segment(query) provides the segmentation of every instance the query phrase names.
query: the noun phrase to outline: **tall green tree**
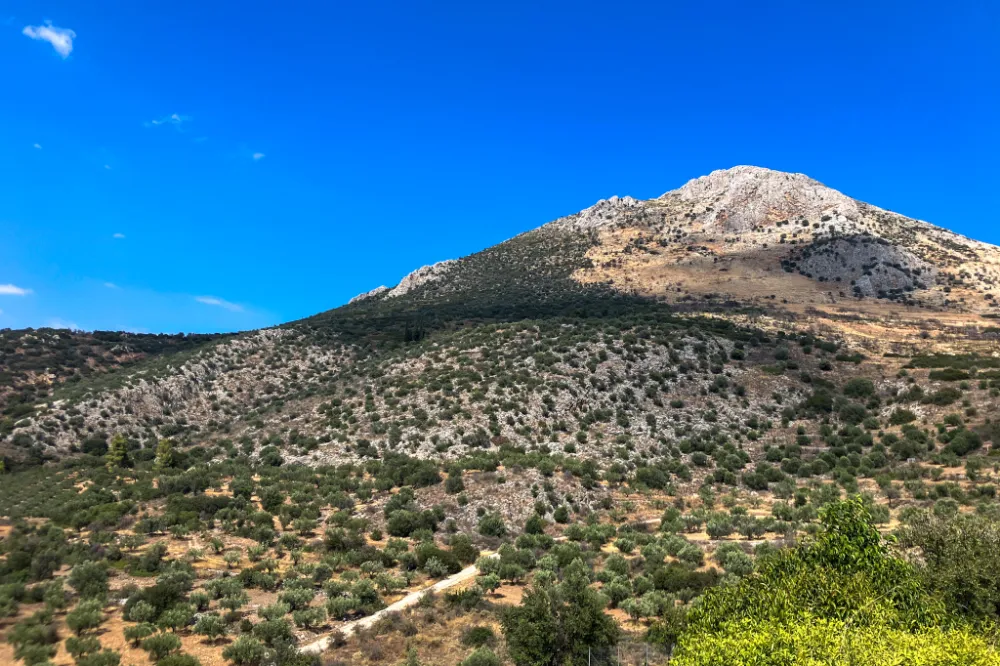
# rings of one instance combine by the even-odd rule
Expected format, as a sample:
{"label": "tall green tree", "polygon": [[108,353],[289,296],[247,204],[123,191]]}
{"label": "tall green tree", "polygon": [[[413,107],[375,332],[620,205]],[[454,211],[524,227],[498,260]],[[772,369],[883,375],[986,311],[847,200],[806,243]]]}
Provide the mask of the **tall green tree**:
{"label": "tall green tree", "polygon": [[581,666],[587,663],[589,657],[603,658],[618,641],[620,630],[615,620],[604,612],[605,600],[590,584],[589,570],[581,560],[576,560],[564,569],[562,582],[557,584],[537,583],[525,595],[520,606],[507,610],[501,619],[509,653],[517,666]]}
{"label": "tall green tree", "polygon": [[157,446],[154,464],[155,469],[160,470],[166,469],[172,467],[174,463],[174,454],[172,442],[168,439],[161,439]]}
{"label": "tall green tree", "polygon": [[109,471],[113,471],[120,468],[126,468],[131,466],[126,437],[119,433],[114,436],[111,441],[105,457],[106,464]]}

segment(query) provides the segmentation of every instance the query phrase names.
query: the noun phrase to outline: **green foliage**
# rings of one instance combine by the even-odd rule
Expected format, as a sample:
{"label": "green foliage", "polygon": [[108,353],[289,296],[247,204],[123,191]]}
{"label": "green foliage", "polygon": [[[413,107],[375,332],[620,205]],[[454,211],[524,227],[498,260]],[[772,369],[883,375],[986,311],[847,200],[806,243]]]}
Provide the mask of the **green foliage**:
{"label": "green foliage", "polygon": [[488,513],[481,518],[478,522],[477,529],[479,533],[485,536],[502,537],[507,534],[507,528],[501,516],[493,513]]}
{"label": "green foliage", "polygon": [[84,599],[79,602],[75,608],[66,615],[66,624],[72,631],[78,635],[91,629],[98,627],[104,620],[103,608],[103,602],[99,599]]}
{"label": "green foliage", "polygon": [[226,624],[222,618],[217,614],[213,613],[204,613],[198,619],[194,627],[194,632],[205,637],[212,642],[224,635],[226,631]]}
{"label": "green foliage", "polygon": [[108,590],[108,579],[107,566],[102,562],[83,562],[72,569],[68,578],[69,585],[74,588],[81,597],[86,598],[104,597]]}
{"label": "green foliage", "polygon": [[222,654],[224,658],[230,661],[237,666],[260,666],[265,657],[266,651],[264,644],[254,637],[247,635],[243,635],[230,645],[224,649]]}
{"label": "green foliage", "polygon": [[181,641],[179,637],[172,633],[159,633],[148,637],[141,642],[142,649],[149,653],[151,659],[157,662],[168,655],[179,650],[181,646]]}
{"label": "green foliage", "polygon": [[[108,649],[104,649],[83,656],[76,660],[77,666],[119,666],[121,658],[120,654],[116,651]],[[170,665],[160,661],[160,666],[170,666]]]}
{"label": "green foliage", "polygon": [[896,426],[910,423],[916,419],[916,415],[910,410],[901,408],[897,408],[890,414],[889,421],[890,425]]}
{"label": "green foliage", "polygon": [[986,516],[962,514],[942,517],[926,512],[919,512],[909,516],[899,534],[900,546],[919,549],[921,563],[919,570],[928,587],[940,595],[952,613],[977,621],[1000,622],[1000,523]]}
{"label": "green foliage", "polygon": [[873,396],[876,392],[874,384],[870,379],[864,378],[853,378],[844,385],[843,392],[847,396],[855,398],[867,398]]}
{"label": "green foliage", "polygon": [[461,639],[463,645],[470,647],[479,647],[491,645],[495,642],[495,636],[492,628],[486,625],[475,625],[464,630]]}
{"label": "green foliage", "polygon": [[502,662],[498,656],[488,647],[480,647],[462,661],[459,666],[501,666]]}
{"label": "green foliage", "polygon": [[726,624],[719,632],[684,634],[671,661],[671,666],[807,666],[815,665],[838,666],[994,666],[1000,663],[1000,655],[981,637],[964,630],[951,630],[938,627],[922,627],[913,632],[898,628],[887,628],[881,625],[869,626],[837,620],[816,618],[804,618],[792,623],[770,621],[761,623],[748,620]]}
{"label": "green foliage", "polygon": [[504,612],[501,621],[510,656],[518,666],[556,666],[565,663],[579,664],[586,663],[588,652],[602,658],[618,641],[619,629],[615,621],[604,613],[604,600],[590,585],[589,573],[582,561],[576,560],[566,568],[562,582],[556,585],[536,582],[524,596],[520,605]]}
{"label": "green foliage", "polygon": [[[822,529],[813,538],[796,547],[760,559],[755,572],[734,585],[710,589],[702,601],[691,609],[675,655],[675,663],[686,666],[773,664],[795,666],[813,663],[876,666],[895,664],[996,664],[1000,658],[983,640],[949,628],[948,610],[911,565],[892,555],[874,525],[862,498],[855,498],[826,505],[821,512]],[[944,589],[956,581],[955,572],[940,577]],[[955,653],[968,657],[969,661],[949,661]],[[917,534],[928,535],[934,531],[926,528]]]}

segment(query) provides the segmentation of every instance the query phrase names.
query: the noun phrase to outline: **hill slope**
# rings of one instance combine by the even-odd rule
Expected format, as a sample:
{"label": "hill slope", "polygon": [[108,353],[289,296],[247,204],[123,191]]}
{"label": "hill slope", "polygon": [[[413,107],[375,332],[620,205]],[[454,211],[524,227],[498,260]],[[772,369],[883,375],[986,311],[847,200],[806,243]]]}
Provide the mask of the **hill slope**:
{"label": "hill slope", "polygon": [[401,449],[422,457],[454,457],[510,445],[558,451],[608,463],[619,445],[651,458],[667,455],[684,438],[707,436],[721,424],[757,438],[765,415],[774,423],[787,406],[801,404],[816,389],[812,380],[841,366],[889,385],[899,363],[885,361],[856,367],[863,354],[971,351],[986,355],[996,352],[994,284],[1000,273],[999,249],[849,198],[802,175],[748,167],[715,172],[648,202],[616,197],[472,255],[415,271],[392,289],[378,288],[342,307],[275,329],[250,333],[207,347],[173,364],[143,365],[108,382],[82,381],[34,404],[35,410],[8,427],[7,450],[16,458],[28,450],[36,458],[75,450],[84,441],[123,432],[139,443],[170,437],[190,443],[242,439],[249,452],[274,444],[303,461],[342,461]]}

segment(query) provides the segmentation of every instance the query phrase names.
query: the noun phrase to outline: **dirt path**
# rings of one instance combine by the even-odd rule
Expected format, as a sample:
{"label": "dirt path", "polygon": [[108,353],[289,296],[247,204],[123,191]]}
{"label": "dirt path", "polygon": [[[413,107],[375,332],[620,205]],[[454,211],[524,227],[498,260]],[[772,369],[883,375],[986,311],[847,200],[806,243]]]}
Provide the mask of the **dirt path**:
{"label": "dirt path", "polygon": [[[388,614],[402,611],[417,604],[422,596],[429,592],[437,593],[455,586],[474,578],[480,573],[474,564],[461,571],[430,586],[413,592],[383,609],[373,614],[345,624],[334,631],[300,648],[300,652],[308,654],[321,654],[329,648],[334,633],[339,632],[346,638],[359,629],[366,629]],[[644,524],[659,524],[660,518],[640,521]],[[490,558],[499,558],[498,553],[493,553],[486,556]],[[565,537],[557,537],[554,541],[566,541]]]}
{"label": "dirt path", "polygon": [[[425,588],[413,592],[383,609],[373,614],[345,624],[337,629],[344,637],[348,637],[359,629],[366,629],[388,614],[401,611],[417,604],[423,595],[430,592],[437,593],[455,586],[474,578],[479,574],[476,566],[472,565],[453,575]],[[301,652],[309,654],[321,654],[329,648],[332,638],[332,634],[327,634],[321,638],[300,648]],[[497,558],[498,554],[491,554],[486,557]]]}

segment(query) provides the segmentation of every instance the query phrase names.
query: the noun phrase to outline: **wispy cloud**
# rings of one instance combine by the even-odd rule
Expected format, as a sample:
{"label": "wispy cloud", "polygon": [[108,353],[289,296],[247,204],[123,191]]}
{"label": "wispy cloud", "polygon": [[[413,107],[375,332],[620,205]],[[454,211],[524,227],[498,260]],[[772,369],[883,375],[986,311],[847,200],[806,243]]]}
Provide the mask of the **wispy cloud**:
{"label": "wispy cloud", "polygon": [[13,284],[0,284],[0,295],[25,296],[32,293],[32,290],[19,287]]}
{"label": "wispy cloud", "polygon": [[82,330],[79,324],[56,317],[51,319],[47,323],[47,327],[55,329],[68,329],[76,331]]}
{"label": "wispy cloud", "polygon": [[117,232],[112,235],[112,238],[117,239],[124,239],[126,238],[125,234],[118,232]]}
{"label": "wispy cloud", "polygon": [[105,170],[111,170],[112,168],[109,164],[105,164],[104,167]]}
{"label": "wispy cloud", "polygon": [[77,35],[73,30],[58,27],[47,21],[45,25],[37,26],[28,25],[23,28],[22,34],[34,40],[43,41],[48,42],[64,59],[68,57],[73,49],[73,42]]}
{"label": "wispy cloud", "polygon": [[146,127],[169,126],[173,126],[179,130],[183,124],[192,120],[190,116],[175,113],[168,116],[150,121],[144,123]]}
{"label": "wispy cloud", "polygon": [[106,282],[102,285],[108,289],[112,289],[116,290],[121,288],[120,287],[114,283],[110,282]]}
{"label": "wispy cloud", "polygon": [[245,309],[241,305],[224,300],[220,298],[209,296],[199,296],[194,299],[198,302],[204,304],[223,308],[233,312],[241,312]]}
{"label": "wispy cloud", "polygon": [[33,146],[34,148],[38,150],[42,150],[42,146],[38,143],[34,143]]}
{"label": "wispy cloud", "polygon": [[252,158],[253,160],[258,161],[264,158],[265,154],[261,152],[255,152],[257,153],[253,153]]}

